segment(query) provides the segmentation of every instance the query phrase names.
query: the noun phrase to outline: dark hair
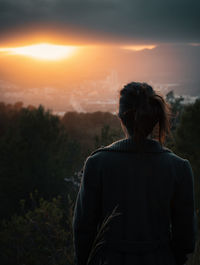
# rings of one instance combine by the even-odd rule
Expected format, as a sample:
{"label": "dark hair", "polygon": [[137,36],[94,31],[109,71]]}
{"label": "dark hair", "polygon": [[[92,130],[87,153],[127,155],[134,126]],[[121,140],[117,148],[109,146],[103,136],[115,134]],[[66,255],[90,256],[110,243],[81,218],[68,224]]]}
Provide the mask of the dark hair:
{"label": "dark hair", "polygon": [[132,136],[137,143],[141,142],[146,139],[147,136],[152,133],[156,125],[158,125],[158,138],[160,143],[163,144],[167,133],[169,133],[170,129],[169,120],[169,108],[163,97],[155,93],[152,87],[146,83],[135,82],[131,82],[123,87],[120,91],[119,107],[119,111],[118,116],[122,121],[126,128],[130,136]]}

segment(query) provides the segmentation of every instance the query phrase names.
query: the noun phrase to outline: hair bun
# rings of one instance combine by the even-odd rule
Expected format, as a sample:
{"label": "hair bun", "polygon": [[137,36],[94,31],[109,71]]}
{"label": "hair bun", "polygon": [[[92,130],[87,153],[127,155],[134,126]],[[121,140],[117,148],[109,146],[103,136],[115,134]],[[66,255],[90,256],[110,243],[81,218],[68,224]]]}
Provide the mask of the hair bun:
{"label": "hair bun", "polygon": [[131,82],[124,86],[122,90],[120,92],[120,103],[119,116],[122,116],[125,112],[129,111],[133,111],[144,106],[146,104],[150,97],[151,97],[156,94],[155,93],[152,87],[146,83],[135,82]]}
{"label": "hair bun", "polygon": [[155,95],[155,92],[151,86],[146,83],[141,83],[141,91],[145,91],[144,92],[147,97],[151,97],[151,96]]}
{"label": "hair bun", "polygon": [[157,95],[151,86],[146,83],[135,82],[131,82],[124,86],[120,92],[119,109],[119,113],[118,115],[122,120],[124,124],[128,130],[130,135],[134,135],[135,139],[145,139],[149,133],[151,133],[156,123],[159,123],[159,140],[162,141],[163,137],[168,130],[169,124],[167,113],[167,106],[164,100],[161,96]]}

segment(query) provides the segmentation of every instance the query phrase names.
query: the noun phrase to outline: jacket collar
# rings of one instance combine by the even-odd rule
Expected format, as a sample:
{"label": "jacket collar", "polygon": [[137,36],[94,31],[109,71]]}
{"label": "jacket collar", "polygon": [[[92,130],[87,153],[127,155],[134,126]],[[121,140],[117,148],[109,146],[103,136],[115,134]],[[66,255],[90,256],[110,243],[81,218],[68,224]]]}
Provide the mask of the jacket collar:
{"label": "jacket collar", "polygon": [[147,139],[143,142],[141,144],[137,145],[132,138],[124,138],[109,145],[104,147],[102,147],[93,152],[92,155],[97,152],[102,151],[107,151],[126,152],[145,153],[156,153],[171,152],[171,150],[167,148],[162,146],[158,141],[151,139]]}

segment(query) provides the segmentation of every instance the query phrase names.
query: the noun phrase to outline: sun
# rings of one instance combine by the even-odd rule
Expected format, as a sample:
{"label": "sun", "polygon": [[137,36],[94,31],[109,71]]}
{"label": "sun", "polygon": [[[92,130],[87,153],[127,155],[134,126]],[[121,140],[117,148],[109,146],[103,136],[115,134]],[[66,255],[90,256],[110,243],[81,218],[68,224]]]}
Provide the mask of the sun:
{"label": "sun", "polygon": [[2,52],[6,52],[9,54],[26,56],[41,60],[50,60],[48,61],[60,60],[65,59],[69,57],[74,54],[74,53],[77,49],[77,47],[75,46],[62,45],[58,45],[47,43],[38,43],[40,44],[36,44],[27,46],[18,47],[0,48],[1,53]]}

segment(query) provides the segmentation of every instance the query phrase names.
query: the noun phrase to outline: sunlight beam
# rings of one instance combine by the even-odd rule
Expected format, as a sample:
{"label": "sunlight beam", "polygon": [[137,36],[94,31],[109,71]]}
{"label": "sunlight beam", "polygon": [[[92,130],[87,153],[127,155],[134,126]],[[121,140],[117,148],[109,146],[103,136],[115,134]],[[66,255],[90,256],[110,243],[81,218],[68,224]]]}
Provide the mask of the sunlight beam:
{"label": "sunlight beam", "polygon": [[38,44],[30,45],[28,46],[18,47],[0,48],[0,52],[2,52],[13,55],[19,55],[26,56],[41,60],[59,60],[67,58],[71,56],[77,49],[77,47],[73,46],[61,45],[57,45],[46,43],[42,43]]}

